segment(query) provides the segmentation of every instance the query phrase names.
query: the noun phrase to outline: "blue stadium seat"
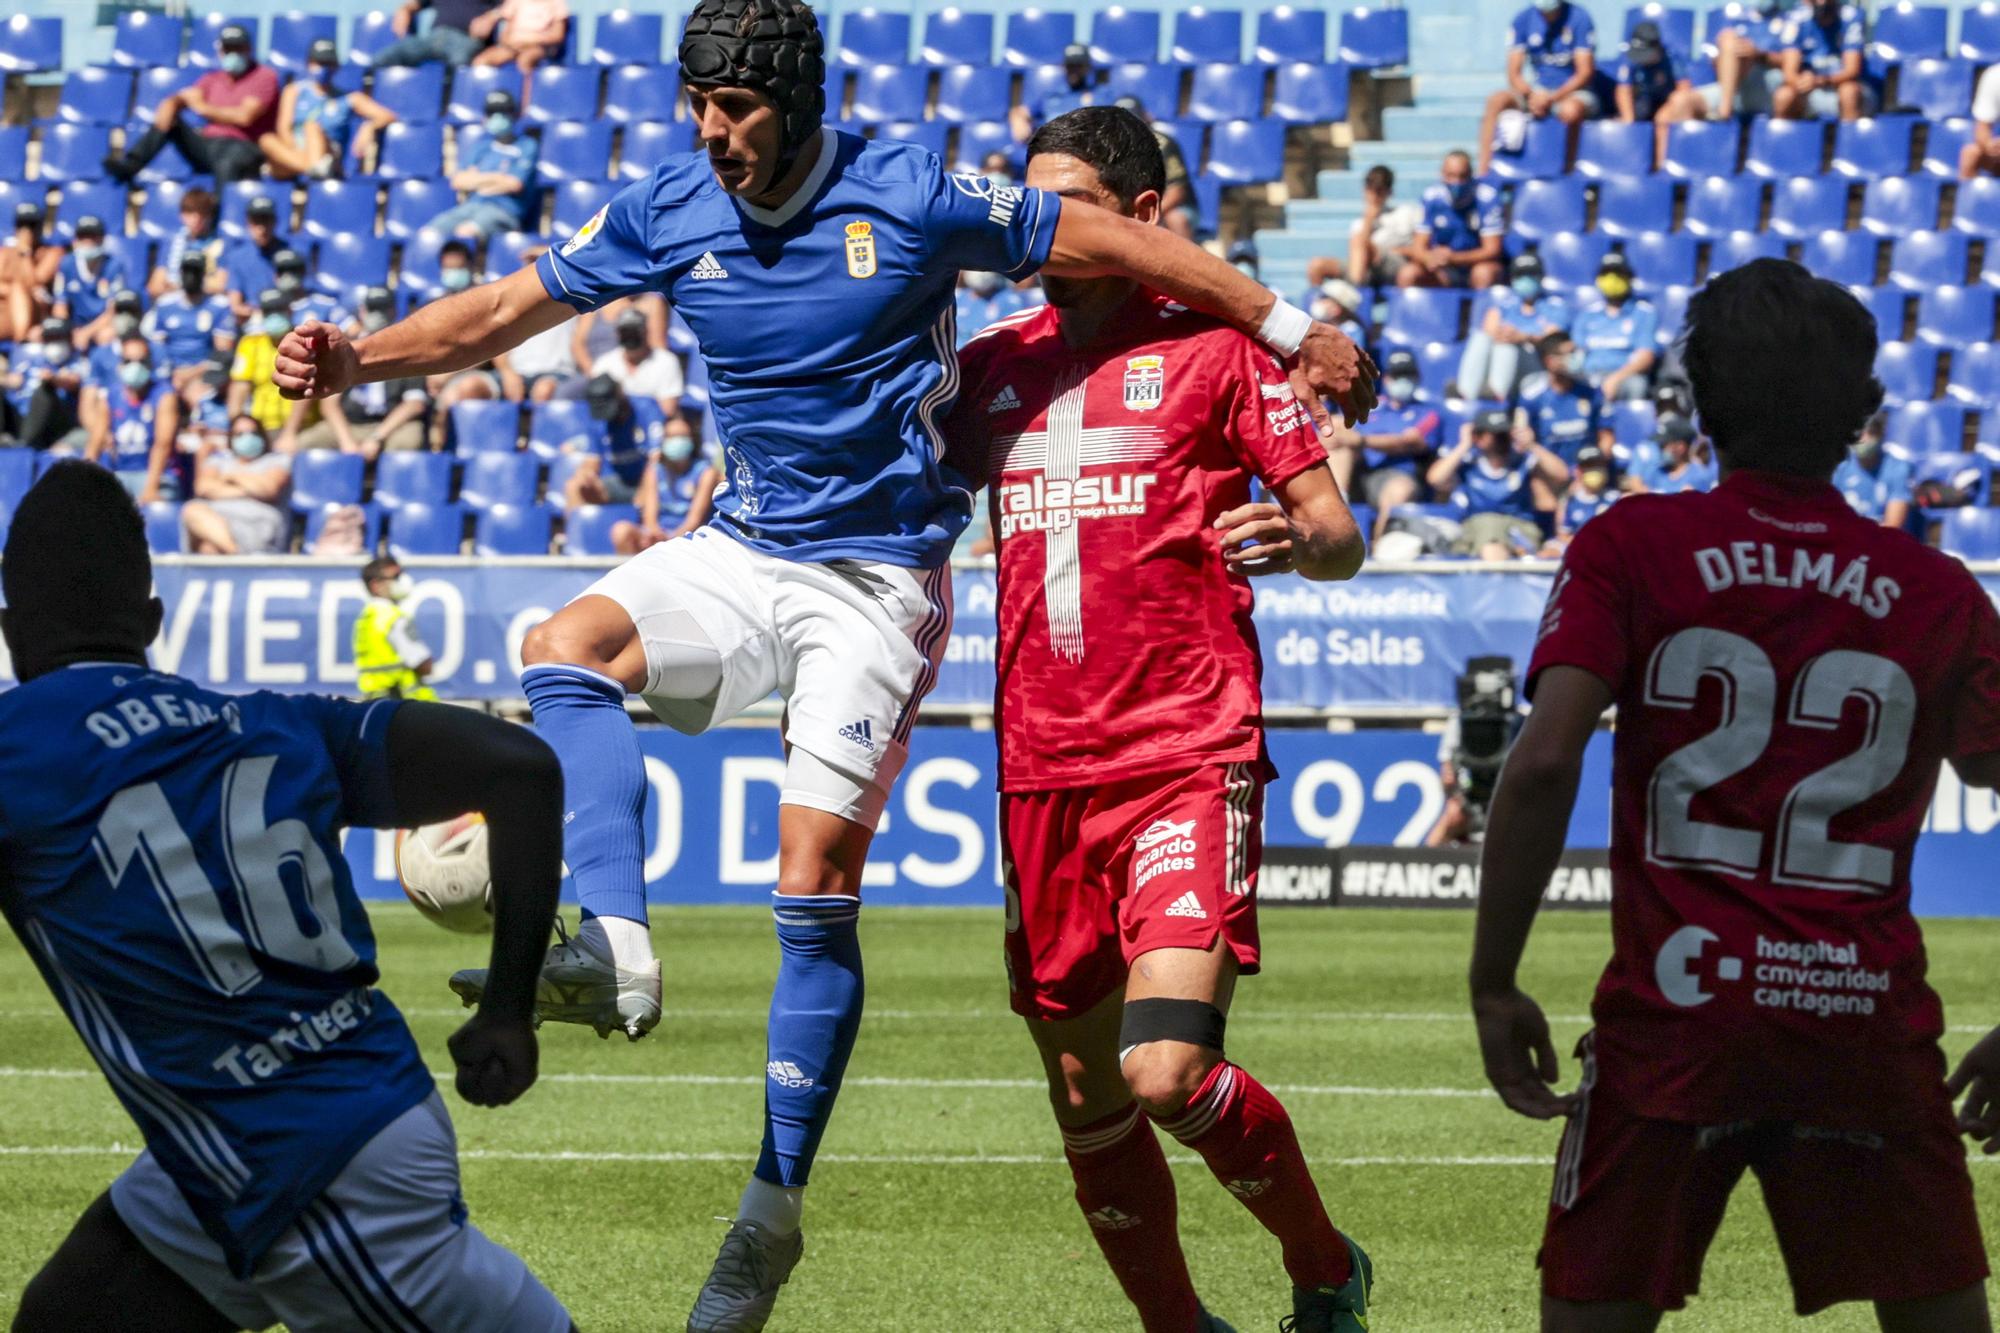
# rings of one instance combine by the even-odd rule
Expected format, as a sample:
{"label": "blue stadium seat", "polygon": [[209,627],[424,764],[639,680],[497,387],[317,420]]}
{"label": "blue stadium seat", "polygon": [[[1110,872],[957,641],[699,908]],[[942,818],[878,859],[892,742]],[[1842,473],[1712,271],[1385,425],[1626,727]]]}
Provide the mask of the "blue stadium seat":
{"label": "blue stadium seat", "polygon": [[1692,182],[1688,189],[1683,228],[1696,236],[1712,238],[1733,232],[1754,232],[1758,227],[1762,210],[1765,181],[1753,176],[1711,178]]}
{"label": "blue stadium seat", "polygon": [[1517,181],[1526,179],[1555,177],[1564,174],[1568,144],[1567,127],[1554,117],[1529,122],[1521,151],[1517,153],[1495,152],[1492,161],[1492,177],[1504,181]]}
{"label": "blue stadium seat", "polygon": [[639,519],[637,507],[629,504],[582,505],[567,512],[564,521],[564,554],[576,556],[600,556],[616,554],[611,537],[611,529],[620,522],[637,523]]}
{"label": "blue stadium seat", "polygon": [[1060,62],[1064,48],[1075,40],[1075,14],[1071,11],[1029,8],[1010,13],[1006,22],[1002,64],[1023,67]]}
{"label": "blue stadium seat", "polygon": [[1958,453],[1964,449],[1967,408],[1965,404],[1948,400],[1933,401],[1926,399],[1906,402],[1889,411],[1885,433],[1885,443],[1899,448],[1913,457]]}
{"label": "blue stadium seat", "polygon": [[1772,231],[1793,240],[1847,227],[1850,182],[1838,177],[1802,176],[1779,181],[1774,185],[1769,226]]}
{"label": "blue stadium seat", "polygon": [[399,39],[393,28],[394,14],[387,10],[377,10],[355,15],[347,48],[347,60],[348,64],[366,67],[371,65],[376,54]]}
{"label": "blue stadium seat", "polygon": [[1877,280],[1880,241],[1871,233],[1828,230],[1814,234],[1805,240],[1799,261],[1817,276],[1848,286],[1872,286]]}
{"label": "blue stadium seat", "polygon": [[1092,23],[1090,45],[1093,61],[1101,65],[1135,62],[1153,62],[1159,59],[1161,43],[1161,16],[1158,10],[1113,5],[1096,13]]}
{"label": "blue stadium seat", "polygon": [[528,442],[529,450],[546,461],[566,451],[579,449],[602,432],[603,427],[589,415],[587,404],[582,399],[558,399],[532,404]]}
{"label": "blue stadium seat", "polygon": [[946,155],[951,125],[941,121],[933,122],[911,120],[890,122],[877,126],[874,137],[878,139],[915,144],[924,148],[941,159]]}
{"label": "blue stadium seat", "polygon": [[24,448],[9,447],[0,450],[0,509],[12,510],[17,507],[38,476],[39,455]]}
{"label": "blue stadium seat", "polygon": [[51,183],[79,180],[96,180],[104,177],[103,159],[110,146],[110,126],[57,123],[50,126],[43,132],[38,180]]}
{"label": "blue stadium seat", "polygon": [[1328,47],[1326,14],[1323,8],[1280,5],[1257,14],[1253,55],[1256,61],[1273,65],[1292,61],[1325,59]]}
{"label": "blue stadium seat", "polygon": [[357,504],[362,501],[365,461],[360,454],[350,454],[328,449],[301,450],[292,460],[290,503],[295,511],[303,512],[330,504]]}
{"label": "blue stadium seat", "polygon": [[[1102,85],[1105,96],[1115,99],[1128,96],[1137,98],[1148,115],[1178,116],[1181,102],[1182,67],[1174,64],[1126,63],[1112,67]],[[1346,114],[1346,74],[1339,70],[1340,113],[1323,119],[1344,119]],[[1280,98],[1284,95],[1285,71],[1279,72]],[[1307,92],[1307,96],[1332,96],[1330,92]],[[986,117],[959,117],[963,119],[990,118]],[[1274,114],[1283,114],[1274,107]]]}
{"label": "blue stadium seat", "polygon": [[1785,258],[1785,241],[1775,234],[1750,231],[1734,231],[1715,239],[1711,245],[1708,271],[1710,278],[1760,258]]}
{"label": "blue stadium seat", "polygon": [[440,177],[443,171],[443,127],[438,124],[412,124],[396,123],[388,126],[380,136],[376,174],[391,180],[416,179],[430,180]]}
{"label": "blue stadium seat", "polygon": [[541,135],[542,144],[537,166],[537,179],[544,184],[551,185],[577,179],[603,179],[607,174],[610,161],[614,126],[611,122],[599,119],[586,122],[566,122],[546,126]]}
{"label": "blue stadium seat", "polygon": [[1045,63],[1022,70],[1020,77],[1020,88],[1018,100],[1021,104],[1033,108],[1043,97],[1065,93],[1068,89],[1068,79],[1064,67],[1058,63]]}
{"label": "blue stadium seat", "polygon": [[0,126],[0,181],[17,182],[26,180],[26,160],[30,129],[26,126]]}
{"label": "blue stadium seat", "polygon": [[[149,550],[154,555],[178,554],[182,552],[183,531],[181,521],[181,506],[180,502],[161,500],[141,506]],[[0,499],[0,528],[4,528],[5,516],[12,506]]]}
{"label": "blue stadium seat", "polygon": [[143,286],[143,282],[138,280],[138,275],[150,274],[153,266],[153,242],[148,238],[127,236],[114,232],[106,237],[105,246],[108,253],[116,258],[122,268],[129,274],[135,275],[134,286]]}
{"label": "blue stadium seat", "polygon": [[250,35],[253,46],[261,45],[261,23],[255,16],[208,13],[195,18],[189,33],[185,62],[203,71],[219,67],[216,43],[222,28],[235,24],[244,27]]}
{"label": "blue stadium seat", "polygon": [[184,20],[154,11],[135,9],[120,13],[116,22],[111,60],[114,65],[130,67],[173,66],[179,64],[186,25]]}
{"label": "blue stadium seat", "polygon": [[1669,286],[1692,286],[1695,280],[1697,261],[1697,239],[1684,232],[1663,233],[1655,232],[1630,237],[1625,240],[1623,249],[1632,266],[1635,289],[1644,295]]}
{"label": "blue stadium seat", "polygon": [[499,505],[529,505],[535,502],[543,464],[536,456],[523,452],[504,452],[482,451],[471,455],[466,460],[460,488],[460,498],[466,506],[476,511]]}
{"label": "blue stadium seat", "polygon": [[338,234],[374,236],[378,187],[374,181],[366,179],[355,181],[329,179],[312,181],[308,185],[301,230],[306,235],[319,241]]}
{"label": "blue stadium seat", "polygon": [[1988,560],[2000,558],[2000,509],[1986,507],[1966,506],[1947,511],[1943,516],[1937,539],[1940,549],[1968,560]]}
{"label": "blue stadium seat", "polygon": [[415,298],[419,303],[434,299],[439,293],[440,258],[442,247],[454,238],[434,228],[424,227],[404,239],[399,268],[399,288],[401,292]]}
{"label": "blue stadium seat", "polygon": [[1954,227],[1992,240],[2000,235],[2000,177],[1982,175],[1958,185],[1953,222]]}
{"label": "blue stadium seat", "polygon": [[1346,9],[1341,18],[1338,39],[1338,59],[1356,68],[1371,69],[1402,66],[1409,63],[1409,32],[1408,11],[1401,7],[1364,7]]}
{"label": "blue stadium seat", "polygon": [[295,76],[304,70],[309,47],[317,40],[338,41],[338,18],[331,14],[316,14],[293,11],[273,15],[265,59],[276,70],[285,75]]}
{"label": "blue stadium seat", "polygon": [[66,244],[73,238],[75,222],[82,217],[94,214],[105,223],[110,235],[122,237],[126,230],[126,216],[128,208],[128,193],[125,186],[115,181],[73,182],[65,185],[54,215],[56,235]]}
{"label": "blue stadium seat", "polygon": [[1982,428],[1991,423],[2000,423],[2000,415],[1990,410],[2000,405],[2000,343],[1988,341],[1963,345],[1952,348],[1946,393],[1951,397],[1983,409]]}
{"label": "blue stadium seat", "polygon": [[[1190,65],[1211,61],[1241,60],[1243,48],[1243,10],[1231,8],[1223,9],[1196,6],[1176,14],[1169,58],[1177,64]],[[1311,58],[1298,54],[1285,56],[1279,63]]]}
{"label": "blue stadium seat", "polygon": [[84,66],[71,71],[65,76],[55,113],[58,119],[76,123],[106,125],[124,125],[132,98],[135,74],[131,69],[114,66]]}
{"label": "blue stadium seat", "polygon": [[1670,125],[1662,169],[1669,175],[1682,178],[1697,178],[1736,174],[1742,138],[1740,126],[1733,120],[1719,121],[1687,121]]}
{"label": "blue stadium seat", "polygon": [[454,450],[462,459],[480,453],[494,452],[507,453],[517,449],[519,441],[520,404],[503,400],[468,400],[453,405],[449,414],[449,428]]}
{"label": "blue stadium seat", "polygon": [[1904,339],[1908,317],[1909,293],[1892,285],[1884,284],[1879,286],[1857,285],[1849,289],[1866,306],[1876,321],[1879,339],[1883,341]]}
{"label": "blue stadium seat", "polygon": [[1621,40],[1629,40],[1633,29],[1639,22],[1652,22],[1659,28],[1663,45],[1684,64],[1695,56],[1696,12],[1690,8],[1673,7],[1658,3],[1642,3],[1625,9]]}
{"label": "blue stadium seat", "polygon": [[935,111],[937,119],[950,123],[1005,120],[1011,101],[1011,72],[1004,67],[988,65],[957,65],[940,70]]}
{"label": "blue stadium seat", "polygon": [[[177,232],[180,226],[178,215],[179,202],[188,185],[177,182],[165,182],[147,190],[145,201],[139,210],[137,220],[137,230],[139,234],[156,239],[168,237]],[[213,186],[211,181],[203,181],[205,189]]]}
{"label": "blue stadium seat", "polygon": [[445,109],[445,120],[457,124],[475,124],[485,119],[484,100],[489,93],[498,90],[506,91],[519,100],[522,89],[521,72],[515,65],[509,64],[496,66],[461,66],[454,70]]}
{"label": "blue stadium seat", "polygon": [[1186,115],[1216,122],[1259,118],[1263,115],[1264,92],[1269,69],[1263,65],[1220,64],[1211,63],[1198,66],[1194,69]]}
{"label": "blue stadium seat", "polygon": [[1824,156],[1826,123],[1819,120],[1778,120],[1765,117],[1752,123],[1744,169],[1753,174],[1770,177],[1814,176],[1821,173]]}
{"label": "blue stadium seat", "polygon": [[384,508],[395,510],[409,503],[432,505],[444,504],[450,497],[455,460],[448,455],[423,451],[392,451],[381,454],[377,460],[373,500]]}
{"label": "blue stadium seat", "polygon": [[833,65],[827,67],[823,82],[823,91],[825,102],[825,121],[832,123],[838,128],[846,101],[851,72],[844,66]]}
{"label": "blue stadium seat", "polygon": [[1205,171],[1227,185],[1256,184],[1279,180],[1283,176],[1286,126],[1280,120],[1238,120],[1216,125],[1211,129],[1208,162]]}
{"label": "blue stadium seat", "polygon": [[1976,4],[1960,10],[1960,29],[1957,55],[1982,66],[2000,61],[2000,0],[1981,0]]}
{"label": "blue stadium seat", "polygon": [[552,512],[547,506],[538,505],[496,504],[478,514],[475,530],[474,553],[483,556],[538,556],[548,554],[552,533]]}
{"label": "blue stadium seat", "polygon": [[1388,314],[1381,331],[1382,341],[1402,346],[1414,347],[1431,342],[1457,342],[1461,336],[1469,294],[1456,289],[1394,288],[1387,291]]}
{"label": "blue stadium seat", "polygon": [[1938,223],[1942,181],[1932,177],[1917,176],[1905,178],[1887,178],[1870,181],[1864,192],[1860,224],[1864,229],[1884,235],[1897,235],[1911,231],[1935,228]]}
{"label": "blue stadium seat", "polygon": [[851,68],[860,68],[884,64],[901,65],[908,62],[911,42],[911,19],[908,13],[866,7],[845,12],[841,18],[838,41],[829,53],[830,63]]}
{"label": "blue stadium seat", "polygon": [[18,14],[0,23],[0,72],[17,73],[57,70],[62,67],[62,21],[60,17],[31,17]]}
{"label": "blue stadium seat", "polygon": [[266,198],[272,202],[276,213],[275,229],[280,235],[289,234],[291,213],[289,185],[258,179],[236,181],[213,190],[218,199],[217,228],[224,236],[239,237],[247,235],[247,213],[250,205],[255,199]]}
{"label": "blue stadium seat", "polygon": [[607,83],[603,113],[611,120],[627,124],[648,121],[670,121],[676,118],[681,94],[677,67],[668,66],[625,64],[612,68]]}
{"label": "blue stadium seat", "polygon": [[1627,448],[1631,448],[1651,439],[1656,421],[1656,410],[1652,402],[1627,400],[1613,403],[1607,408],[1605,424],[1612,429],[1615,444]]}
{"label": "blue stadium seat", "polygon": [[465,521],[465,510],[456,502],[433,504],[410,501],[397,509],[388,521],[388,545],[391,552],[400,558],[430,555],[456,555],[460,553]]}
{"label": "blue stadium seat", "polygon": [[1420,398],[1441,402],[1463,356],[1464,341],[1448,342],[1430,342],[1411,348],[1417,362],[1419,371]]}
{"label": "blue stadium seat", "polygon": [[552,233],[566,238],[580,228],[622,188],[622,182],[604,180],[566,181],[553,192],[555,200],[551,225]]}
{"label": "blue stadium seat", "polygon": [[1567,292],[1573,289],[1591,287],[1604,254],[1611,248],[1612,237],[1599,231],[1556,234],[1542,238],[1535,248],[1544,265],[1546,281],[1552,286]]}
{"label": "blue stadium seat", "polygon": [[1901,176],[1910,170],[1915,118],[1906,116],[1878,116],[1837,123],[1831,170],[1837,174],[1863,179]]}
{"label": "blue stadium seat", "polygon": [[994,41],[994,15],[986,12],[969,12],[954,6],[925,15],[921,61],[930,66],[984,65],[993,63]]}
{"label": "blue stadium seat", "polygon": [[1897,63],[1945,56],[1949,11],[1943,7],[1921,6],[1905,0],[1884,6],[1876,12],[1871,39],[1871,53],[1882,62]]}
{"label": "blue stadium seat", "polygon": [[1319,64],[1294,62],[1279,66],[1276,72],[1271,107],[1272,117],[1294,124],[1325,124],[1345,121],[1349,116],[1350,67],[1344,64]]}
{"label": "blue stadium seat", "polygon": [[1003,152],[1018,164],[1021,155],[1006,121],[968,122],[960,127],[953,169],[961,171],[977,171],[986,156],[995,151]]}
{"label": "blue stadium seat", "polygon": [[1515,191],[1508,233],[1533,241],[1558,233],[1580,232],[1584,229],[1586,206],[1583,182],[1574,176],[1549,180],[1533,180],[1522,183]]}
{"label": "blue stadium seat", "polygon": [[1611,120],[1585,122],[1580,131],[1575,167],[1578,175],[1591,179],[1643,177],[1653,173],[1655,146],[1654,127],[1648,122],[1622,123]]}
{"label": "blue stadium seat", "polygon": [[1995,335],[1995,306],[1996,288],[1981,285],[1969,287],[1936,287],[1923,291],[1918,298],[1917,337],[1947,346],[1965,343],[1992,341]]}
{"label": "blue stadium seat", "polygon": [[[326,525],[333,516],[354,506],[332,505],[307,511],[304,515],[305,520],[301,553],[307,555],[323,554],[320,547]],[[362,547],[364,552],[372,557],[379,545],[384,525],[384,514],[378,506],[372,503],[359,505],[363,515]]]}
{"label": "blue stadium seat", "polygon": [[1952,59],[1927,59],[1907,62],[1899,69],[1897,101],[1899,105],[1917,110],[1925,118],[1935,121],[1967,115],[1973,91],[1974,68],[1970,62]]}
{"label": "blue stadium seat", "polygon": [[427,177],[395,180],[388,186],[384,223],[384,234],[399,241],[408,241],[441,212],[457,203],[457,195],[447,182],[437,178],[434,173]]}
{"label": "blue stadium seat", "polygon": [[1951,180],[1957,179],[1960,150],[1974,138],[1973,122],[1968,117],[1960,116],[1929,122],[1922,159],[1918,167],[1923,173]]}
{"label": "blue stadium seat", "polygon": [[603,69],[595,64],[569,66],[546,64],[537,69],[525,114],[530,121],[541,124],[590,121],[597,117]]}
{"label": "blue stadium seat", "polygon": [[1649,232],[1665,232],[1672,225],[1674,206],[1674,182],[1663,175],[1633,178],[1604,180],[1597,188],[1598,202],[1597,228],[1612,236],[1626,237]]}
{"label": "blue stadium seat", "polygon": [[928,69],[897,64],[879,64],[858,70],[854,77],[851,116],[855,119],[872,123],[895,121],[921,121],[924,117],[929,73]]}
{"label": "blue stadium seat", "polygon": [[1970,238],[1965,232],[1920,230],[1901,234],[1893,244],[1889,281],[1914,290],[1936,285],[1958,286],[1968,281]]}
{"label": "blue stadium seat", "polygon": [[620,8],[598,15],[590,58],[594,64],[615,66],[631,64],[656,65],[661,61],[665,19],[661,13],[642,13]]}
{"label": "blue stadium seat", "polygon": [[644,178],[650,175],[656,165],[667,156],[692,150],[694,146],[694,131],[692,123],[650,121],[632,124],[625,128],[619,158],[618,178],[627,180]]}
{"label": "blue stadium seat", "polygon": [[166,96],[189,86],[199,78],[203,71],[186,67],[174,66],[157,68],[145,68],[138,71],[133,102],[130,114],[132,122],[141,126],[150,123],[157,111],[158,105]]}
{"label": "blue stadium seat", "polygon": [[1180,148],[1191,169],[1202,159],[1209,137],[1209,123],[1193,116],[1168,119],[1155,117],[1153,128],[1173,139]]}
{"label": "blue stadium seat", "polygon": [[319,243],[312,281],[319,289],[351,303],[358,288],[387,284],[390,264],[391,239],[371,234],[342,232],[329,236]]}
{"label": "blue stadium seat", "polygon": [[1875,370],[1888,398],[1897,402],[1932,399],[1935,388],[1941,350],[1935,345],[1918,342],[1890,341],[1879,345]]}

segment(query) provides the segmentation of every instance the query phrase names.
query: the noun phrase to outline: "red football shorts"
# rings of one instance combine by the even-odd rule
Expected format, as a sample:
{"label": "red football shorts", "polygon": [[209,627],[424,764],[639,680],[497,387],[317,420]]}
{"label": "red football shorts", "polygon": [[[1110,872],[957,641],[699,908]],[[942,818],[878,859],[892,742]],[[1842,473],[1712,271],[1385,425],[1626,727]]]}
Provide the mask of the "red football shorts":
{"label": "red football shorts", "polygon": [[1259,968],[1254,888],[1261,857],[1262,778],[1257,765],[1236,763],[1085,788],[1002,795],[1000,817],[1007,895],[1006,951],[1012,1007],[1025,1017],[1049,1020],[1079,1017],[1123,986],[1134,958],[1163,947],[1210,950],[1220,935],[1246,976]]}
{"label": "red football shorts", "polygon": [[1951,1293],[1983,1280],[1988,1272],[1965,1154],[1943,1086],[1925,1122],[1888,1137],[1768,1120],[1706,1127],[1642,1117],[1595,1084],[1591,1038],[1587,1034],[1577,1051],[1584,1064],[1583,1100],[1562,1137],[1541,1256],[1544,1294],[1568,1301],[1639,1301],[1663,1310],[1681,1309],[1698,1289],[1702,1264],[1732,1191],[1747,1168],[1759,1179],[1801,1316],[1841,1302],[1911,1300]]}

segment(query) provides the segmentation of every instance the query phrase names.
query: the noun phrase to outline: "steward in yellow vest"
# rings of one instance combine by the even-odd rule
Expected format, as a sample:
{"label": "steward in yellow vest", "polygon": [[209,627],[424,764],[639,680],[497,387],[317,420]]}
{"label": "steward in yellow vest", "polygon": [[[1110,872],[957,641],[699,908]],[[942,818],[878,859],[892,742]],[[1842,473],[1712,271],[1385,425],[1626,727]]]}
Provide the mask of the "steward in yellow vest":
{"label": "steward in yellow vest", "polygon": [[355,624],[353,648],[360,694],[365,699],[381,698],[435,700],[438,695],[423,682],[434,666],[431,652],[417,635],[410,614],[400,605],[411,594],[412,584],[395,559],[384,557],[368,562],[361,575],[370,596]]}

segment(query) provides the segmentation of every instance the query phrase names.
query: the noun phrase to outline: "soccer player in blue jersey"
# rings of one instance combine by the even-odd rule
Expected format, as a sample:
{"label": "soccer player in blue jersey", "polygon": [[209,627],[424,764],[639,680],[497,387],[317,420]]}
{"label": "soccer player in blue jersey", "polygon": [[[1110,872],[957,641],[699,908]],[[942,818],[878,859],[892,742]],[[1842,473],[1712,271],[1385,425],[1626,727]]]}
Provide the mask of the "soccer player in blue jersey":
{"label": "soccer player in blue jersey", "polygon": [[463,709],[385,701],[362,706],[314,696],[223,695],[147,667],[145,651],[161,624],[142,521],[118,479],[95,463],[58,462],[19,504],[0,563],[1,627],[21,684],[0,700],[0,906],[148,1146],[86,1213],[22,1295],[15,1333],[79,1329],[181,1333],[286,1325],[295,1333],[367,1330],[562,1333],[570,1318],[520,1261],[467,1223],[450,1120],[404,1020],[376,983],[375,943],[337,839],[342,826],[407,827],[477,810],[489,818],[495,936],[490,981],[480,1011],[450,1038],[459,1094],[478,1106],[506,1105],[536,1081],[533,989],[559,886],[561,793],[559,766],[532,734]]}
{"label": "soccer player in blue jersey", "polygon": [[[367,380],[459,370],[622,295],[662,291],[697,334],[708,367],[724,477],[709,524],[633,557],[526,637],[523,682],[538,727],[562,759],[570,813],[566,852],[586,917],[575,944],[554,950],[543,970],[541,1016],[640,1036],[660,1019],[660,973],[646,928],[640,750],[623,705],[635,690],[669,726],[698,733],[777,690],[788,704],[776,914],[782,956],[769,1021],[764,1149],[689,1327],[699,1332],[760,1329],[800,1253],[800,1199],[860,1023],[863,978],[857,932],[863,866],[922,697],[934,682],[951,621],[948,553],[972,513],[969,487],[944,462],[940,427],[957,394],[953,292],[960,270],[1126,276],[1255,335],[1297,362],[1293,379],[1322,423],[1327,395],[1358,420],[1373,402],[1373,368],[1357,346],[1196,246],[1101,208],[1066,208],[1055,195],[947,173],[925,149],[823,129],[822,41],[811,11],[797,0],[700,0],[683,33],[679,65],[702,151],[668,158],[529,270],[438,302],[356,343],[324,324],[305,324],[282,344],[276,382],[292,396],[325,396]],[[478,995],[482,976],[453,978],[461,995]]]}

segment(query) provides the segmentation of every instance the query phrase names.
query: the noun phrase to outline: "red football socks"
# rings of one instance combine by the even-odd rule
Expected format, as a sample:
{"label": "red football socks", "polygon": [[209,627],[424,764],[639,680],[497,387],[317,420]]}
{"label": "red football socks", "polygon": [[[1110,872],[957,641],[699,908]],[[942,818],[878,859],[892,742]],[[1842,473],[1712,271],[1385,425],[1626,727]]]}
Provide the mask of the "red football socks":
{"label": "red football socks", "polygon": [[1290,1117],[1275,1097],[1244,1070],[1226,1061],[1217,1065],[1179,1114],[1160,1121],[1161,1127],[1204,1158],[1216,1178],[1280,1241],[1287,1276],[1299,1287],[1315,1288],[1345,1284],[1352,1271],[1346,1243],[1330,1221],[1304,1159]]}
{"label": "red football socks", "polygon": [[1137,1307],[1145,1333],[1190,1333],[1198,1326],[1199,1304],[1179,1242],[1175,1188],[1171,1172],[1154,1132],[1135,1104],[1084,1126],[1062,1129],[1065,1151],[1075,1183],[1075,1197],[1105,1258],[1128,1298]]}

